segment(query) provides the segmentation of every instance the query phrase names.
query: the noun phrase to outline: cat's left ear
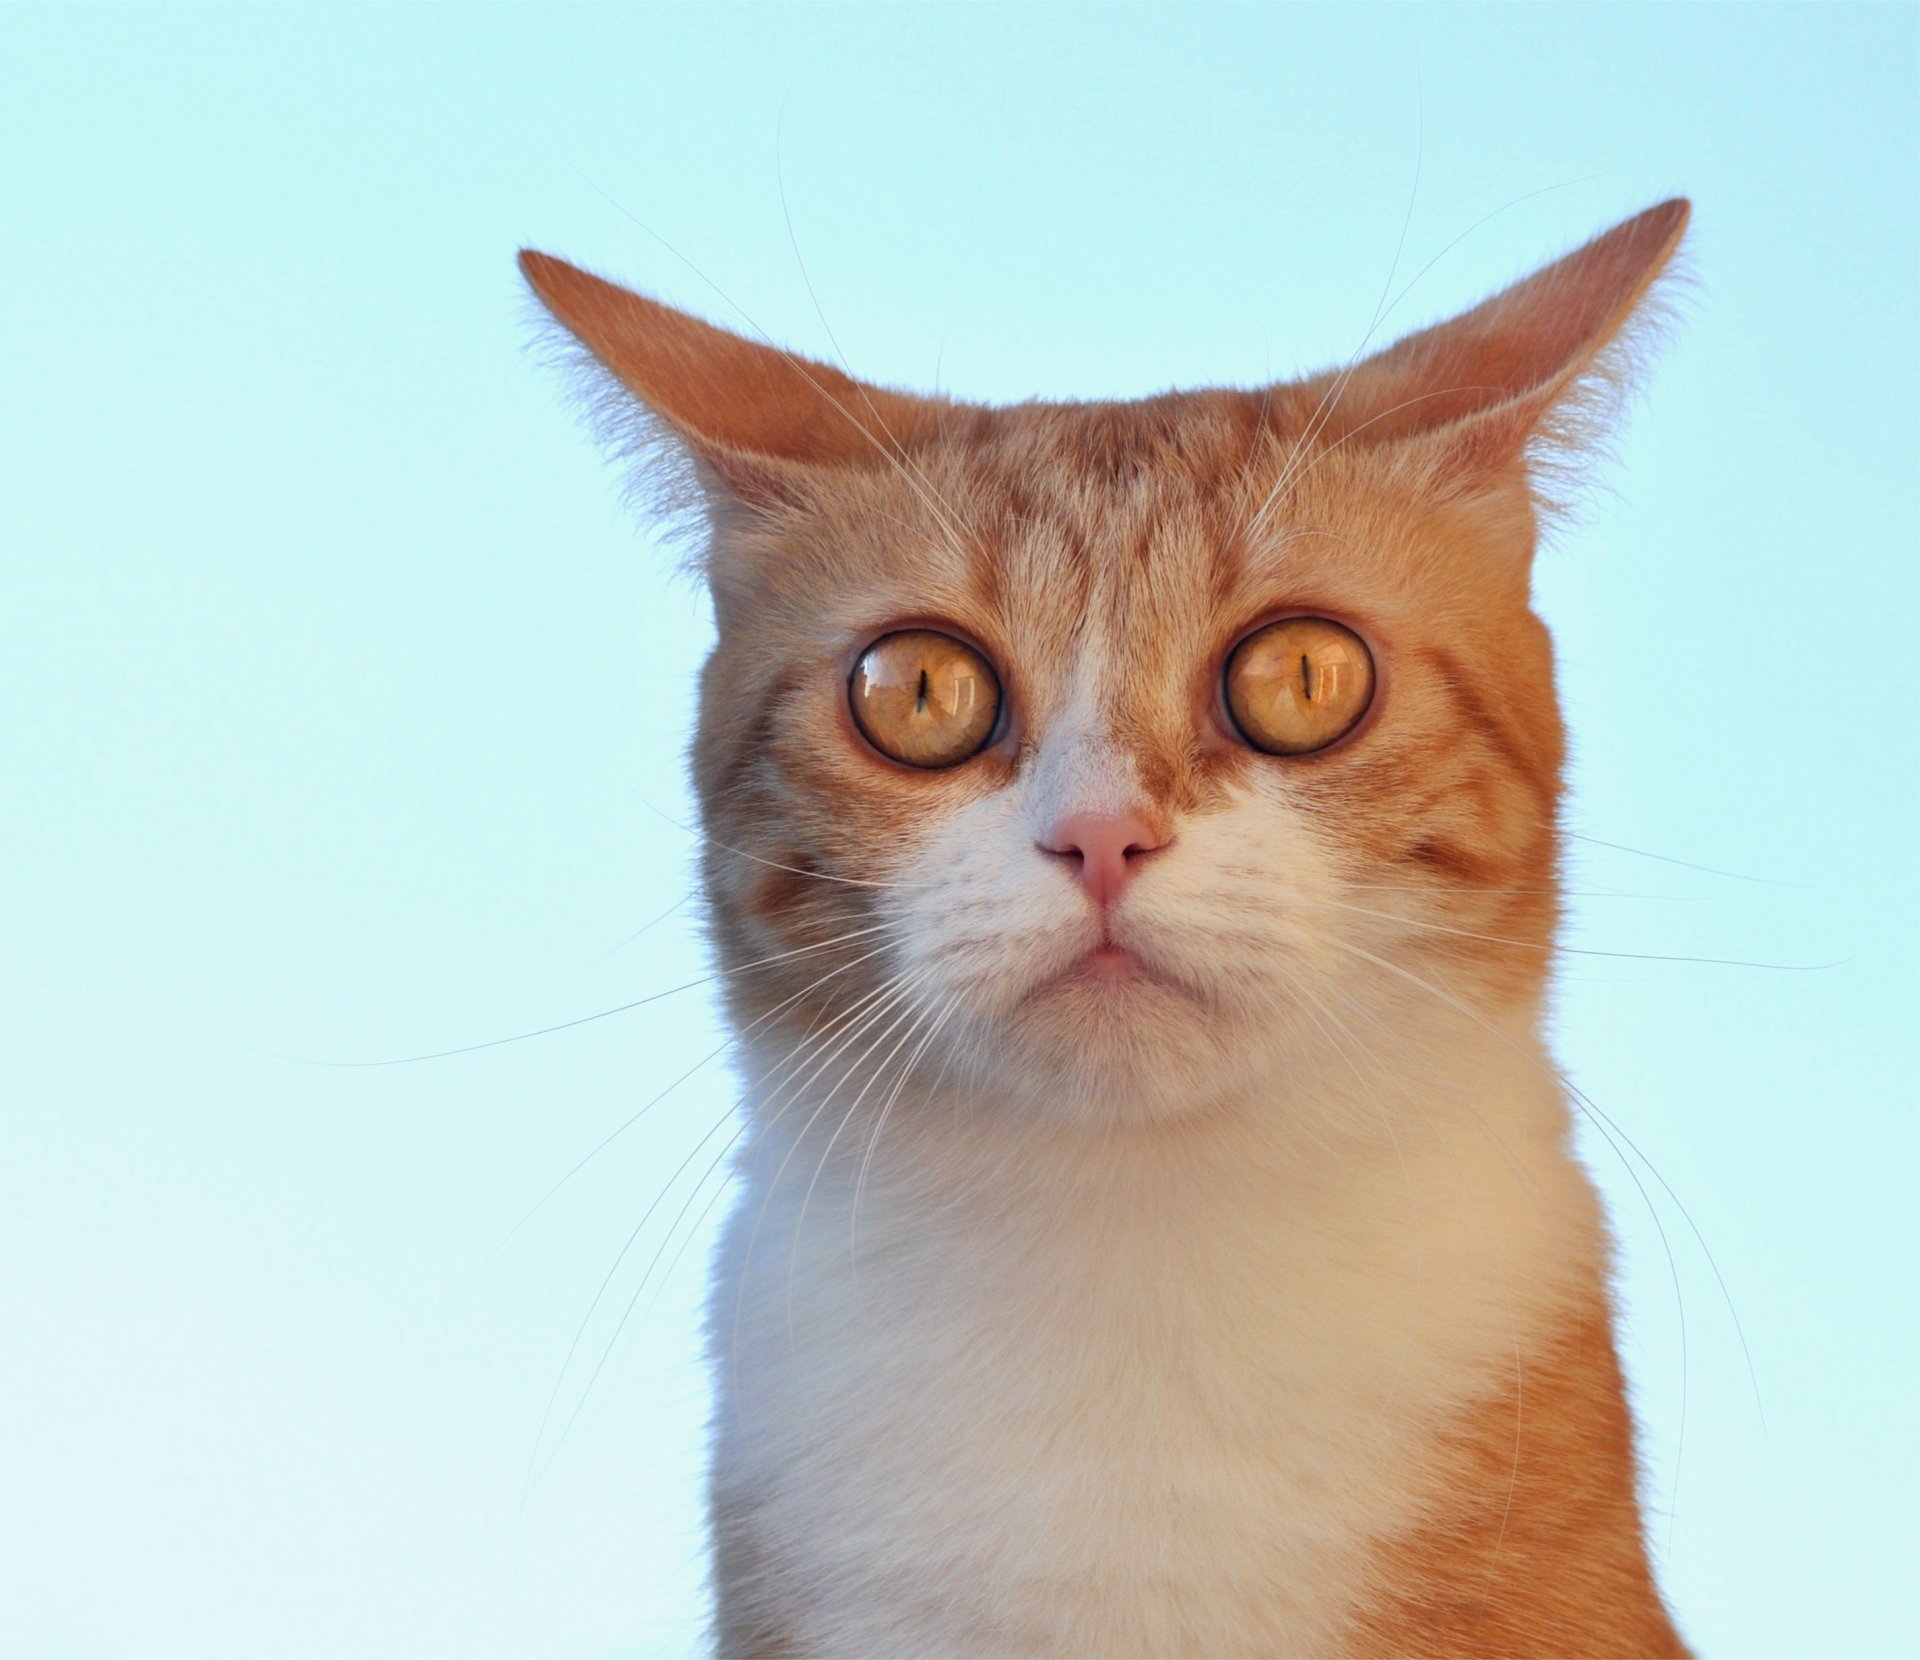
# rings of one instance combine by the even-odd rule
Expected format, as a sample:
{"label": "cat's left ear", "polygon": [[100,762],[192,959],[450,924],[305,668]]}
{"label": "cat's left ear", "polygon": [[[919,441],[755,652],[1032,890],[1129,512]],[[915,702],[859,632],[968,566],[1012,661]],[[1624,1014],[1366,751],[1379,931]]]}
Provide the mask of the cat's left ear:
{"label": "cat's left ear", "polygon": [[1363,446],[1414,441],[1447,487],[1470,489],[1507,474],[1531,453],[1565,460],[1597,440],[1628,387],[1635,322],[1649,314],[1648,296],[1680,244],[1691,213],[1688,200],[1675,198],[1642,212],[1460,316],[1411,336],[1358,365],[1342,388],[1338,376],[1322,377],[1333,407],[1335,435]]}
{"label": "cat's left ear", "polygon": [[834,368],[734,334],[545,254],[525,249],[518,260],[528,283],[555,319],[736,498],[754,507],[789,502],[806,495],[809,477],[824,468],[887,467],[935,432],[945,401],[918,397],[863,383]]}

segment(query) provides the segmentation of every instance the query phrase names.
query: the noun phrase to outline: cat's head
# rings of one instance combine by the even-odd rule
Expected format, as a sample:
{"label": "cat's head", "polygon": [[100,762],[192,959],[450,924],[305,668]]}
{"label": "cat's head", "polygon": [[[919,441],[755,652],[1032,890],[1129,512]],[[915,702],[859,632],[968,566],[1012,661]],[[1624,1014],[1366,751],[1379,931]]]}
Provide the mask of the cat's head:
{"label": "cat's head", "polygon": [[1136,402],[980,407],[882,389],[723,331],[541,255],[522,256],[535,291],[612,377],[631,430],[669,441],[710,512],[703,566],[719,621],[694,752],[712,910],[737,1020],[780,1052],[798,1044],[850,1092],[915,1062],[1040,1109],[1135,1118],[1200,1107],[1313,1049],[1375,1046],[1411,1009],[1444,1001],[1493,1019],[1538,1001],[1556,921],[1557,829],[1563,743],[1549,639],[1530,605],[1530,568],[1548,471],[1578,457],[1623,384],[1623,332],[1677,246],[1689,212],[1678,200],[1649,210],[1466,314],[1340,371],[1262,390],[1173,393]]}

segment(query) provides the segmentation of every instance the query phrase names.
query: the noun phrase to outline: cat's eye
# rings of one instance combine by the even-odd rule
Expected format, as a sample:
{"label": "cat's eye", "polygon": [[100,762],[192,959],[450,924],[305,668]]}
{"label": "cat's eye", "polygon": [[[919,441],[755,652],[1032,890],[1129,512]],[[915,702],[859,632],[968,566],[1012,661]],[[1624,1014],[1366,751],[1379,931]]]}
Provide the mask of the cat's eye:
{"label": "cat's eye", "polygon": [[849,680],[849,699],[854,720],[867,740],[885,756],[909,766],[932,769],[955,766],[981,751],[993,736],[1000,708],[1000,688],[993,670],[981,653],[957,639],[937,631],[914,629],[887,634],[868,647],[856,662]]}
{"label": "cat's eye", "polygon": [[1366,712],[1374,695],[1375,675],[1372,657],[1362,640],[1350,629],[1325,618],[1300,616],[1282,619],[1256,631],[1236,646],[1225,666],[1224,687],[1227,705],[1235,726],[1251,746],[1275,755],[1292,756],[1321,750],[1352,730]]}

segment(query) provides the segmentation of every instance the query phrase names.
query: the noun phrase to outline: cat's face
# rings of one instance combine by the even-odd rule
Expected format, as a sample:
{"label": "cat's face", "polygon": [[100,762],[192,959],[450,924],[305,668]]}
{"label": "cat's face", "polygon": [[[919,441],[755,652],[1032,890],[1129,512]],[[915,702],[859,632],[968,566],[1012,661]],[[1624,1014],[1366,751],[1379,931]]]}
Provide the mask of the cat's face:
{"label": "cat's face", "polygon": [[[902,982],[901,1021],[882,1046],[940,1028],[926,1055],[996,1090],[1075,1112],[1160,1112],[1204,1102],[1343,1029],[1353,1044],[1410,991],[1372,961],[1381,956],[1476,999],[1536,985],[1549,932],[1560,735],[1547,637],[1527,606],[1531,519],[1523,489],[1461,504],[1436,501],[1421,469],[1395,450],[1295,451],[1313,402],[1215,394],[1136,406],[1019,408],[964,422],[913,456],[766,513],[729,552],[720,643],[705,677],[696,770],[713,845],[706,860],[740,1015],[753,1020],[829,971],[835,1006]],[[1369,668],[1335,693],[1350,728],[1307,754],[1267,754],[1240,729],[1227,694],[1227,667],[1241,641],[1284,618],[1329,619],[1358,641]],[[972,648],[955,654],[936,639],[893,647],[909,668],[966,661],[997,709],[955,729],[958,747],[983,746],[949,765],[903,765],[860,725],[856,668],[869,645],[904,631],[930,631]],[[846,946],[744,966],[842,936]],[[1515,940],[1494,949],[1438,927]]]}
{"label": "cat's face", "polygon": [[[918,1062],[1024,1111],[1124,1121],[1202,1109],[1307,1055],[1375,1050],[1422,1001],[1456,1000],[1491,1017],[1537,998],[1555,921],[1556,814],[1563,743],[1547,635],[1528,605],[1535,494],[1526,457],[1673,247],[1685,212],[1657,208],[1492,303],[1343,375],[1255,393],[1176,394],[1132,404],[969,409],[877,391],[754,347],[549,262],[529,271],[560,317],[690,442],[718,502],[710,558],[720,640],[703,678],[695,770],[708,833],[707,882],[737,1023],[772,1055],[804,1043],[852,1083]],[[710,379],[684,393],[693,347]]]}

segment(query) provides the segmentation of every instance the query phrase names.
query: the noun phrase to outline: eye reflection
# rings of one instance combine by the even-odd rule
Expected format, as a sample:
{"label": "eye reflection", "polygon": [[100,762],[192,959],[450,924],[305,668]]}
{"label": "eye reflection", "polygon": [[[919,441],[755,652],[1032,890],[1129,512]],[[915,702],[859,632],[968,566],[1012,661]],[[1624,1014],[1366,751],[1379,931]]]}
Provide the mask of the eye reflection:
{"label": "eye reflection", "polygon": [[849,681],[850,710],[861,732],[879,752],[905,765],[929,769],[952,767],[978,753],[992,737],[1000,707],[1000,689],[992,668],[977,651],[951,636],[930,630],[902,630],[875,641],[857,661]]}
{"label": "eye reflection", "polygon": [[1229,711],[1242,737],[1253,747],[1274,755],[1302,755],[1327,747],[1357,725],[1372,701],[1375,677],[1372,657],[1356,633],[1326,618],[1294,617],[1275,622],[1244,639],[1227,660],[1223,684]]}

